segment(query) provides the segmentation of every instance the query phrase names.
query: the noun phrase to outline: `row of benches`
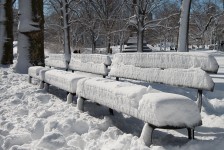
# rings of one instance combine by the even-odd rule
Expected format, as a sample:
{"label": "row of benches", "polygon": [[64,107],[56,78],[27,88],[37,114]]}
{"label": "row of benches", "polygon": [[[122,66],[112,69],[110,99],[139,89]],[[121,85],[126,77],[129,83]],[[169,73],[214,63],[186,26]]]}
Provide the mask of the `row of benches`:
{"label": "row of benches", "polygon": [[[142,120],[145,122],[140,138],[144,141],[146,145],[150,145],[152,133],[155,128],[175,129],[180,128],[188,128],[188,138],[194,139],[194,128],[202,124],[200,113],[202,102],[202,91],[207,90],[212,91],[214,87],[214,83],[211,78],[206,72],[212,73],[216,73],[219,67],[214,57],[204,53],[183,53],[177,52],[170,53],[162,52],[160,53],[120,53],[114,54],[112,64],[109,56],[98,54],[72,54],[70,64],[66,63],[64,55],[60,54],[54,54],[49,56],[45,62],[47,67],[42,67],[34,66],[29,68],[29,80],[31,83],[31,78],[38,78],[41,82],[41,89],[45,83],[45,88],[48,89],[49,84],[55,86],[68,92],[67,102],[71,104],[73,95],[78,95],[77,106],[79,110],[84,111],[84,101],[87,99],[108,107],[111,113],[115,110],[124,113]],[[127,79],[138,80],[146,82],[153,82],[157,83],[196,89],[198,92],[197,101],[198,105],[191,99],[182,95],[162,92],[156,93],[151,93],[147,87],[129,82],[126,80],[122,82],[118,78]],[[107,67],[111,65],[110,70]]]}

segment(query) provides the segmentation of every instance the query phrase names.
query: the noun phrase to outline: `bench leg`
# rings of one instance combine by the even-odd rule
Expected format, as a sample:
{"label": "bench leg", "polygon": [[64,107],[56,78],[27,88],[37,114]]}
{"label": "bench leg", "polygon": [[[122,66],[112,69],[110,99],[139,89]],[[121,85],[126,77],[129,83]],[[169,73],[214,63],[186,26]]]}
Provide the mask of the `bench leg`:
{"label": "bench leg", "polygon": [[68,93],[67,98],[67,103],[70,104],[73,102],[73,94],[72,93]]}
{"label": "bench leg", "polygon": [[39,88],[42,89],[44,88],[44,81],[41,81],[40,84]]}
{"label": "bench leg", "polygon": [[109,111],[110,115],[114,115],[113,109],[109,108]]}
{"label": "bench leg", "polygon": [[202,90],[198,90],[197,97],[197,104],[200,112],[201,112],[202,102]]}
{"label": "bench leg", "polygon": [[84,111],[84,99],[82,97],[78,97],[77,102],[77,106],[78,110],[83,111]]}
{"label": "bench leg", "polygon": [[188,133],[188,139],[194,139],[194,129],[188,128],[187,127]]}
{"label": "bench leg", "polygon": [[154,128],[152,127],[147,123],[146,122],[142,130],[142,132],[140,138],[145,144],[146,146],[150,146],[152,143],[152,135]]}
{"label": "bench leg", "polygon": [[44,90],[47,92],[49,92],[49,84],[48,83],[44,83]]}
{"label": "bench leg", "polygon": [[29,76],[28,81],[30,83],[32,83],[32,78],[33,77]]}

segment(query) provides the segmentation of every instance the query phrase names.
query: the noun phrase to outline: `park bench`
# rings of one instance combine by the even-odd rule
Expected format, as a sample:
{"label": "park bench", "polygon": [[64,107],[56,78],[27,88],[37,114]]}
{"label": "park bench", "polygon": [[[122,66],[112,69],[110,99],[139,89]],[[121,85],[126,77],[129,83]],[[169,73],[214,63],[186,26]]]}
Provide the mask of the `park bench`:
{"label": "park bench", "polygon": [[76,92],[77,84],[78,81],[83,78],[88,77],[106,77],[108,74],[108,69],[107,67],[111,64],[111,60],[109,56],[100,54],[74,54],[74,52],[71,56],[71,59],[67,69],[68,71],[53,69],[49,70],[44,73],[44,77],[42,81],[43,82],[45,83],[45,89],[47,90],[49,89],[49,85],[52,85],[68,92],[67,98],[67,102],[70,103],[72,102],[72,99]]}
{"label": "park bench", "polygon": [[[124,113],[137,118],[145,122],[140,138],[144,141],[146,145],[150,145],[152,142],[152,134],[155,128],[170,129],[188,128],[188,139],[194,139],[194,129],[202,124],[200,113],[202,102],[202,91],[205,90],[212,91],[214,87],[214,82],[208,73],[216,73],[219,67],[214,57],[204,53],[188,52],[190,53],[176,52],[159,52],[157,53],[119,53],[114,55],[109,76],[113,79],[95,78],[84,78],[79,80],[76,93],[78,97],[77,102],[77,106],[79,110],[84,111],[84,100],[90,100],[100,104],[109,107],[110,113],[113,114],[113,110]],[[147,87],[129,82],[131,78],[133,80],[138,80],[151,83],[157,83],[180,87],[192,88],[197,90],[197,105],[194,100],[182,95],[162,92],[156,93],[151,93]],[[118,81],[120,77],[121,79],[129,79],[125,82]]]}
{"label": "park bench", "polygon": [[33,66],[29,67],[28,72],[29,78],[29,82],[30,84],[32,82],[32,78],[35,78],[40,80],[41,81],[40,88],[43,88],[44,84],[44,78],[45,72],[51,69],[56,69],[67,70],[68,68],[68,63],[66,61],[65,55],[63,54],[49,54],[49,55],[45,60],[45,67],[41,66]]}

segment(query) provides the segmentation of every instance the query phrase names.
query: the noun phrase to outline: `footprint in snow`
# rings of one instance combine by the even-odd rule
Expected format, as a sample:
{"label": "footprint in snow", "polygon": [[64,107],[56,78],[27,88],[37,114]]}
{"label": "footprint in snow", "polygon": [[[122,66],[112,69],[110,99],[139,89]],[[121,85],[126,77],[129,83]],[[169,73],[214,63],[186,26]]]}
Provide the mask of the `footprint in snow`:
{"label": "footprint in snow", "polygon": [[64,146],[66,143],[65,137],[60,133],[58,132],[50,132],[52,133],[47,133],[47,134],[43,136],[38,144],[38,147],[47,148],[45,149],[53,150],[58,149]]}
{"label": "footprint in snow", "polygon": [[38,100],[45,104],[48,103],[51,97],[50,95],[40,95],[36,96],[37,99]]}

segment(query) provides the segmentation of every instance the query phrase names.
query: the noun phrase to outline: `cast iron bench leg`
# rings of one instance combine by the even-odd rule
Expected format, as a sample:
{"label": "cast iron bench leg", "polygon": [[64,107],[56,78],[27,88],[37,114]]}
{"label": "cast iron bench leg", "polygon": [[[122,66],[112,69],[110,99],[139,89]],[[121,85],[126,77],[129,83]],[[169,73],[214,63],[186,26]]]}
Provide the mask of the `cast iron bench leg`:
{"label": "cast iron bench leg", "polygon": [[194,129],[188,128],[187,127],[188,133],[188,139],[194,139]]}
{"label": "cast iron bench leg", "polygon": [[114,115],[113,109],[109,108],[109,111],[110,115]]}

